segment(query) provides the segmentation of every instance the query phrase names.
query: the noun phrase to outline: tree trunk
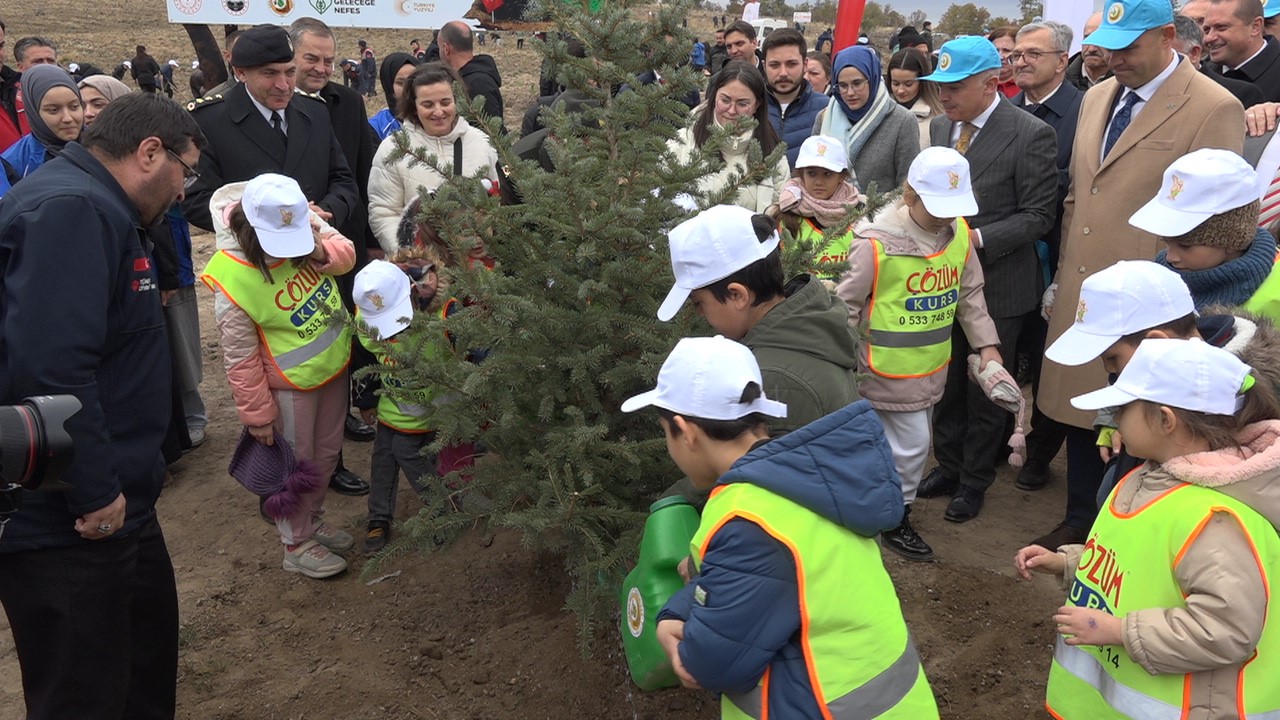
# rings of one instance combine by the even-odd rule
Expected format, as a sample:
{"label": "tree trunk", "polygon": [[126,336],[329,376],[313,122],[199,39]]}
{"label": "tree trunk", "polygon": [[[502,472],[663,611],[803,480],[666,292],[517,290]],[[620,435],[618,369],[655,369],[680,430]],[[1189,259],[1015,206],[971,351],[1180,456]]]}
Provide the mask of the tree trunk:
{"label": "tree trunk", "polygon": [[194,47],[199,64],[199,68],[203,75],[203,90],[206,91],[223,83],[228,79],[227,67],[222,55],[221,49],[208,25],[186,24],[184,27]]}

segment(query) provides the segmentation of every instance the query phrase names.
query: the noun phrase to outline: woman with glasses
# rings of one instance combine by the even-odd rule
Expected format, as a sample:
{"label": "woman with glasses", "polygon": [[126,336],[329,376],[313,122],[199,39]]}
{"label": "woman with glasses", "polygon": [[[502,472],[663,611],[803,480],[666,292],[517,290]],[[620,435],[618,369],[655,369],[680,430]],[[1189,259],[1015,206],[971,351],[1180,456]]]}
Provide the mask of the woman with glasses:
{"label": "woman with glasses", "polygon": [[853,46],[838,52],[833,65],[833,95],[826,109],[819,114],[814,127],[814,134],[834,137],[843,141],[858,188],[867,193],[874,183],[877,192],[891,192],[905,182],[910,165],[920,151],[921,144],[919,127],[915,116],[896,101],[885,86],[879,57],[873,49],[863,46]]}
{"label": "woman with glasses", "polygon": [[[764,77],[756,67],[740,61],[732,61],[724,65],[720,72],[713,76],[707,91],[707,99],[691,126],[683,129],[668,144],[680,163],[689,163],[698,149],[707,145],[716,130],[733,127],[737,121],[747,118],[755,119],[755,128],[740,130],[726,137],[717,149],[724,162],[723,169],[701,177],[697,188],[700,196],[722,189],[732,176],[741,175],[749,169],[749,149],[754,143],[765,158],[782,142],[769,119]],[[740,184],[733,203],[757,213],[762,213],[777,202],[780,191],[791,175],[787,159],[784,152],[759,180]]]}
{"label": "woman with glasses", "polygon": [[22,86],[27,117],[31,130],[0,156],[4,172],[0,182],[0,196],[6,193],[11,186],[40,167],[49,159],[58,155],[66,144],[79,138],[84,125],[84,109],[79,90],[71,76],[59,66],[48,64],[37,64],[27,69],[22,75]]}
{"label": "woman with glasses", "polygon": [[932,63],[924,53],[915,48],[905,48],[895,53],[890,59],[885,79],[895,100],[917,118],[920,135],[920,148],[927,148],[930,144],[929,124],[931,119],[944,113],[939,97],[936,84],[928,82],[921,82],[919,78],[932,72]]}

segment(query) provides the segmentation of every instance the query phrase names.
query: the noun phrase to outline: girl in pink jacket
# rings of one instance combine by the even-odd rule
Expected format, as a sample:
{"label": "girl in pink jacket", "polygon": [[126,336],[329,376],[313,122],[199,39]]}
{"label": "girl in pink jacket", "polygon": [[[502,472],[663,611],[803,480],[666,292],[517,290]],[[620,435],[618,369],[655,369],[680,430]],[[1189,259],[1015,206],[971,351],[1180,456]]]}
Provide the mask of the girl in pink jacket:
{"label": "girl in pink jacket", "polygon": [[[254,439],[269,446],[280,436],[292,446],[298,458],[309,461],[324,479],[330,477],[336,467],[349,402],[347,372],[351,344],[349,328],[332,320],[344,314],[335,277],[354,267],[354,245],[313,213],[297,182],[282,175],[264,174],[246,183],[229,184],[218,190],[210,200],[218,247],[201,278],[215,293],[215,312],[225,369],[240,419]],[[353,547],[353,537],[321,521],[326,486],[303,495],[295,512],[275,519],[285,551],[283,569],[319,579],[345,571],[347,562],[337,554]]]}

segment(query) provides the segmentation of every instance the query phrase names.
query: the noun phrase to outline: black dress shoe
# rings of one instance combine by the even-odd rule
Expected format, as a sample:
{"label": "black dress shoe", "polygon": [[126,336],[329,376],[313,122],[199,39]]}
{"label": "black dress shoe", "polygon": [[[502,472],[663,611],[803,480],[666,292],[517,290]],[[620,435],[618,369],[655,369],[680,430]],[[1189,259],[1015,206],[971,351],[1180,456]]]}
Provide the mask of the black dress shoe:
{"label": "black dress shoe", "polygon": [[942,466],[936,466],[925,475],[918,488],[916,495],[921,498],[929,498],[951,496],[956,490],[959,484],[958,478],[947,475]]}
{"label": "black dress shoe", "polygon": [[910,523],[910,506],[906,506],[903,519],[899,526],[891,530],[881,533],[882,545],[886,548],[906,559],[916,561],[929,561],[933,559],[933,552],[930,546],[919,536]]}
{"label": "black dress shoe", "polygon": [[359,442],[370,442],[374,440],[376,433],[376,427],[366,424],[359,418],[354,415],[349,413],[345,418],[344,431],[344,436],[348,439]]}
{"label": "black dress shoe", "polygon": [[984,491],[964,485],[960,485],[944,513],[944,518],[949,521],[960,523],[965,522],[977,517],[980,513],[984,503],[985,495]]}
{"label": "black dress shoe", "polygon": [[1031,541],[1031,544],[1041,546],[1053,551],[1064,545],[1077,544],[1082,544],[1086,542],[1089,529],[1062,523],[1049,533]]}
{"label": "black dress shoe", "polygon": [[1019,489],[1026,491],[1038,491],[1047,485],[1050,479],[1048,464],[1037,462],[1027,462],[1020,470],[1014,484]]}
{"label": "black dress shoe", "polygon": [[330,480],[329,487],[339,494],[351,496],[360,496],[367,495],[370,491],[370,485],[364,480],[349,470],[342,467],[335,471]]}

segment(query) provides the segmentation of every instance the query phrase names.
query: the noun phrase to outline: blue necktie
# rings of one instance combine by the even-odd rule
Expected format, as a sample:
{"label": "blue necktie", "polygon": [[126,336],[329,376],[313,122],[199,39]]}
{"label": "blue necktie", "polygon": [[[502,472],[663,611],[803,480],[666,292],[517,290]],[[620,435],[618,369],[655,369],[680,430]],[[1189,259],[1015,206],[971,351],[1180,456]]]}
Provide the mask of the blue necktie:
{"label": "blue necktie", "polygon": [[1141,99],[1136,92],[1129,90],[1123,100],[1121,106],[1112,121],[1105,138],[1103,158],[1109,153],[1121,135],[1131,122],[1133,106]]}

